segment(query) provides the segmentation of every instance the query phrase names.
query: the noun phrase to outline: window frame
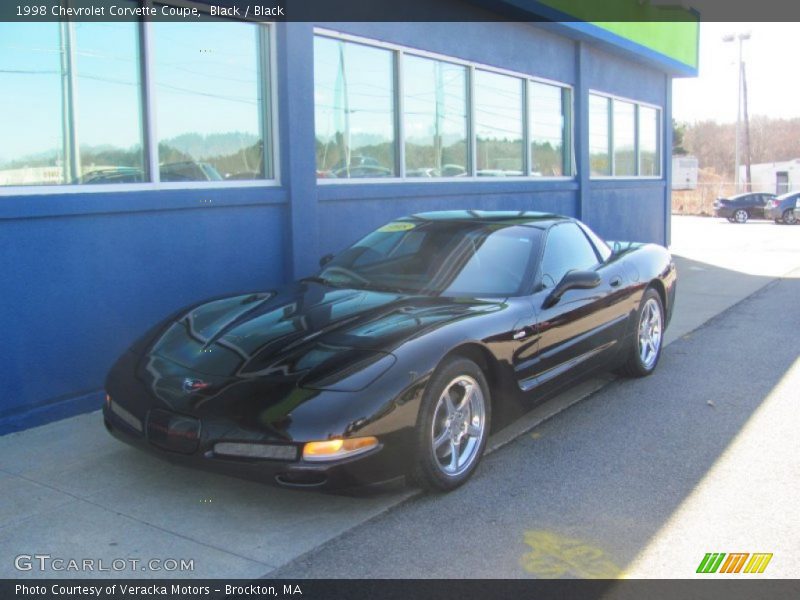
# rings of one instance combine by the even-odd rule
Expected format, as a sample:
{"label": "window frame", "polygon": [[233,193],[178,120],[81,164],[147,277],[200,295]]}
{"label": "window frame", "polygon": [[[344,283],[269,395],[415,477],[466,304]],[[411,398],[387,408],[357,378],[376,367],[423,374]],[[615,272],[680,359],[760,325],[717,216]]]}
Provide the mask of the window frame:
{"label": "window frame", "polygon": [[[272,177],[263,179],[207,181],[160,182],[159,166],[155,84],[152,78],[154,63],[153,59],[152,22],[145,20],[138,21],[139,69],[141,81],[140,90],[140,106],[143,135],[142,143],[147,181],[137,183],[65,184],[50,185],[42,184],[7,186],[0,186],[0,196],[19,196],[122,192],[188,189],[225,189],[281,186],[279,150],[280,145],[277,80],[277,40],[275,23],[253,19],[214,17],[223,20],[252,25],[259,28],[257,54],[259,99],[262,104],[259,124],[263,141],[270,144],[269,153],[265,152],[265,159],[271,162]],[[149,7],[158,4],[195,7],[204,15],[210,15],[210,6],[175,0],[144,0],[143,5]],[[263,55],[266,49],[269,56]]]}
{"label": "window frame", "polygon": [[[395,93],[396,127],[395,136],[398,176],[382,178],[315,178],[317,185],[353,185],[377,183],[383,184],[414,183],[426,184],[464,182],[553,181],[575,181],[578,175],[575,165],[575,137],[574,117],[575,89],[573,85],[562,82],[489,65],[391,42],[376,40],[323,27],[314,27],[313,35],[389,50],[395,53]],[[469,174],[464,176],[438,177],[407,177],[406,173],[403,123],[403,60],[406,55],[429,59],[465,67],[467,71],[467,90],[466,97],[468,165]],[[495,178],[477,176],[477,144],[475,122],[474,82],[476,69],[518,78],[522,89],[521,109],[522,113],[523,175]],[[528,125],[529,113],[528,105],[529,81],[546,84],[568,90],[569,96],[568,110],[564,116],[568,120],[566,141],[570,157],[570,174],[561,176],[535,176],[531,174]]]}
{"label": "window frame", "polygon": [[[664,179],[664,168],[665,154],[663,146],[664,138],[664,127],[663,106],[601,91],[592,88],[588,89],[588,96],[598,96],[608,100],[609,146],[609,159],[611,170],[611,175],[593,175],[590,170],[589,175],[590,180],[644,180],[659,181]],[[634,161],[635,175],[615,175],[616,167],[614,159],[614,101],[630,103],[634,105],[634,146],[635,156]],[[656,144],[658,149],[659,158],[657,162],[659,175],[641,175],[640,123],[640,107],[655,109],[657,116]]]}

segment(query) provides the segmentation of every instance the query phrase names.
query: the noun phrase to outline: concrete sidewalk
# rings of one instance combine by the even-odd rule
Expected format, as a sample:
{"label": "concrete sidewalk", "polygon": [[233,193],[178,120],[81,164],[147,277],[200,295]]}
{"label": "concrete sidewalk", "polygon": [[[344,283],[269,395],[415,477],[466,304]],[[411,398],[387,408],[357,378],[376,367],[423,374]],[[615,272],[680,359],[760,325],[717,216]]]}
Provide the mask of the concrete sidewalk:
{"label": "concrete sidewalk", "polygon": [[[91,413],[0,438],[0,577],[106,577],[259,577],[381,513],[415,493],[411,491],[361,498],[294,492],[175,467],[120,444],[106,434],[98,413]],[[667,343],[689,333],[709,319],[790,270],[800,267],[800,227],[779,226],[771,223],[751,223],[742,226],[711,219],[677,217],[673,219],[674,252],[679,269],[678,301]],[[22,554],[49,554],[54,558],[103,560],[107,566],[113,559],[192,559],[194,571],[45,572],[16,570],[14,558]],[[606,384],[609,377],[590,381],[544,405],[491,439],[494,449]]]}

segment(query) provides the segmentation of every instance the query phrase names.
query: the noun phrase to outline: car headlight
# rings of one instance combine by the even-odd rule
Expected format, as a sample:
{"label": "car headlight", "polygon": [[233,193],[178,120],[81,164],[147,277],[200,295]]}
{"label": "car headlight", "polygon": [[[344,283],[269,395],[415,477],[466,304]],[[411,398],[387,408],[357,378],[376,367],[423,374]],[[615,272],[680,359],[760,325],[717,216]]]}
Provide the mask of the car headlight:
{"label": "car headlight", "polygon": [[303,449],[303,460],[315,462],[336,460],[342,458],[354,456],[368,451],[374,448],[378,445],[378,440],[374,436],[364,437],[307,442]]}

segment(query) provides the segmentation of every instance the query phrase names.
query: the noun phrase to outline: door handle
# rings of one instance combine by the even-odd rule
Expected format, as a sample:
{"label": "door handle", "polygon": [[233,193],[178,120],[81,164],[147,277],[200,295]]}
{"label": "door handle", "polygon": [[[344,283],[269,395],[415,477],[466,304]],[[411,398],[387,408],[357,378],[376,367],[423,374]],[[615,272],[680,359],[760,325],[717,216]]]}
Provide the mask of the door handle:
{"label": "door handle", "polygon": [[622,278],[619,276],[614,276],[609,283],[611,287],[617,287],[621,285],[622,283]]}

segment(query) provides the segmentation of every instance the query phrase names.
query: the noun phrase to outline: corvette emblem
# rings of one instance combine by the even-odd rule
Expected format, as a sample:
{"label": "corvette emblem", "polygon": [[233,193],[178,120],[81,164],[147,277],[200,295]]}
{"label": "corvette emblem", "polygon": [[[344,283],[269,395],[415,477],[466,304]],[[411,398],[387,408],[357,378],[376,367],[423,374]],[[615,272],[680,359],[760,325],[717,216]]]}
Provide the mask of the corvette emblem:
{"label": "corvette emblem", "polygon": [[211,384],[202,380],[198,379],[187,378],[182,381],[182,391],[187,394],[199,391],[208,388]]}

